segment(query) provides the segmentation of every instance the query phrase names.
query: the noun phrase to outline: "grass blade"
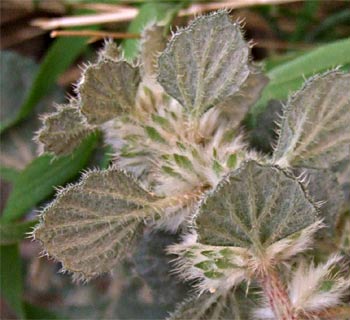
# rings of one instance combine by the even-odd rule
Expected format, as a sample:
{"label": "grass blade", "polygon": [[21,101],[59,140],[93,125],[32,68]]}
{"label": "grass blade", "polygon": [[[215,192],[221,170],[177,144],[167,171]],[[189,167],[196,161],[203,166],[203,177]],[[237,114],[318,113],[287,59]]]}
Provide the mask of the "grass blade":
{"label": "grass blade", "polygon": [[19,319],[26,319],[22,301],[23,287],[21,265],[21,261],[19,252],[19,248],[17,244],[11,244],[13,245],[0,246],[0,267],[1,265],[0,274],[0,282],[1,294],[5,299],[8,304],[13,310],[16,314]]}

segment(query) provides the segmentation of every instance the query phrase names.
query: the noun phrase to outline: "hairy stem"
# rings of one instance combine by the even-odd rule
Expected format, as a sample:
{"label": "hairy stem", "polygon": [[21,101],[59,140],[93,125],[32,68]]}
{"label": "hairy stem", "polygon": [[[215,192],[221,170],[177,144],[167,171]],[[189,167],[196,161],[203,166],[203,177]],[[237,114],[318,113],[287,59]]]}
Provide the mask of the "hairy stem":
{"label": "hairy stem", "polygon": [[277,320],[297,320],[297,318],[290,300],[283,283],[276,271],[272,269],[268,269],[265,273],[260,279],[260,283],[263,289],[264,293],[267,298],[269,304]]}

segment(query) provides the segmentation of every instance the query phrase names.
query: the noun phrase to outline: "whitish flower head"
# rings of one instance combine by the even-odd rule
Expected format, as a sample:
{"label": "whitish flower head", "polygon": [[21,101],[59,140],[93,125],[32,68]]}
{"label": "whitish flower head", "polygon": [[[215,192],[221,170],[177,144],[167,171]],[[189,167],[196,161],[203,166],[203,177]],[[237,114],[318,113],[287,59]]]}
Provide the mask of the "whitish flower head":
{"label": "whitish flower head", "polygon": [[[332,314],[332,308],[339,306],[344,304],[343,298],[350,293],[350,280],[349,275],[344,275],[344,265],[342,261],[342,257],[338,255],[334,255],[329,258],[327,262],[316,266],[312,263],[307,264],[305,261],[301,261],[292,275],[288,285],[288,292],[291,303],[297,315],[306,319],[320,319],[323,315]],[[275,319],[272,311],[266,300],[264,306],[254,311],[254,317],[258,319]]]}

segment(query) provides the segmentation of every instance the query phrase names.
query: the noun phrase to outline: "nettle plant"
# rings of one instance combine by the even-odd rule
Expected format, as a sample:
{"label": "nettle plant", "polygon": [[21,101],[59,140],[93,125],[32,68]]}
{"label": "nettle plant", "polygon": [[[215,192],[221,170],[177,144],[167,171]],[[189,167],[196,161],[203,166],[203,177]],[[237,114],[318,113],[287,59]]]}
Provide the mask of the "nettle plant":
{"label": "nettle plant", "polygon": [[334,235],[335,224],[343,202],[342,191],[337,181],[337,163],[349,157],[350,131],[350,74],[334,70],[308,80],[301,89],[290,98],[284,107],[278,125],[278,136],[272,155],[259,154],[250,147],[241,124],[249,109],[257,100],[268,80],[250,60],[250,44],[243,39],[240,24],[231,22],[228,12],[220,11],[194,20],[188,27],[177,31],[167,45],[161,27],[153,25],[144,30],[140,60],[129,64],[115,45],[109,41],[95,63],[87,66],[76,88],[77,96],[67,105],[58,106],[56,112],[43,117],[44,126],[37,136],[45,151],[60,155],[70,153],[91,131],[102,130],[106,141],[116,151],[111,169],[87,171],[78,183],[59,190],[56,199],[43,210],[40,223],[34,231],[34,238],[40,240],[48,254],[62,263],[63,269],[72,273],[75,279],[88,280],[111,270],[136,246],[145,227],[183,233],[183,242],[169,246],[167,251],[176,256],[173,270],[186,280],[191,280],[195,291],[193,298],[187,300],[171,315],[171,319],[332,319],[346,317],[345,297],[349,295],[350,281],[344,259],[334,251],[325,261],[314,261],[313,245]]}

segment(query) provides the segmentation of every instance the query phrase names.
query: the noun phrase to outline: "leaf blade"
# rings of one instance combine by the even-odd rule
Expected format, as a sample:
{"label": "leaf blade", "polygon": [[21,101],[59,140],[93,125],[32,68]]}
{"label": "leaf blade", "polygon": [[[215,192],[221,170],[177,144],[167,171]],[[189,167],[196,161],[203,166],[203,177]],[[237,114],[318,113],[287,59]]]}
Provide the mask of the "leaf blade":
{"label": "leaf blade", "polygon": [[[239,25],[231,22],[227,12],[219,12],[211,15],[199,17],[186,28],[175,35],[159,58],[158,63],[159,69],[158,82],[162,85],[166,92],[180,102],[188,112],[201,114],[207,109],[237,92],[249,74],[248,60],[249,52],[249,47],[241,34]],[[231,39],[228,43],[227,38]]]}
{"label": "leaf blade", "polygon": [[212,245],[221,245],[236,246],[247,248],[254,247],[258,252],[263,250],[273,243],[290,235],[316,222],[318,213],[314,205],[307,197],[302,185],[295,179],[276,167],[259,165],[254,161],[248,161],[242,168],[231,173],[218,185],[216,189],[208,194],[199,207],[196,218],[197,230],[201,243]]}
{"label": "leaf blade", "polygon": [[156,201],[160,199],[152,195],[140,186],[138,182],[124,172],[117,169],[111,169],[102,171],[93,171],[85,174],[79,183],[69,187],[59,193],[55,201],[43,211],[41,224],[34,230],[34,238],[41,241],[49,254],[56,259],[62,262],[63,268],[71,272],[79,279],[89,279],[109,271],[118,263],[120,258],[132,249],[138,235],[139,229],[143,227],[145,221],[156,217],[160,213],[156,207]]}
{"label": "leaf blade", "polygon": [[52,153],[58,156],[69,154],[78,147],[83,140],[91,133],[94,131],[94,127],[88,125],[85,119],[76,106],[70,105],[57,106],[57,111],[43,117],[43,126],[37,134],[35,138],[37,142],[43,146],[44,152]]}
{"label": "leaf blade", "polygon": [[315,168],[329,168],[335,163],[350,156],[350,128],[348,124],[350,123],[350,94],[348,89],[350,86],[350,74],[333,71],[314,78],[306,82],[301,90],[292,96],[284,110],[280,130],[278,142],[273,154],[273,162],[283,167],[290,165]]}
{"label": "leaf blade", "polygon": [[100,60],[97,64],[88,67],[85,71],[78,89],[81,102],[81,112],[87,117],[89,124],[101,124],[118,116],[125,112],[129,112],[133,110],[138,86],[141,80],[138,67],[134,67],[125,61]]}

